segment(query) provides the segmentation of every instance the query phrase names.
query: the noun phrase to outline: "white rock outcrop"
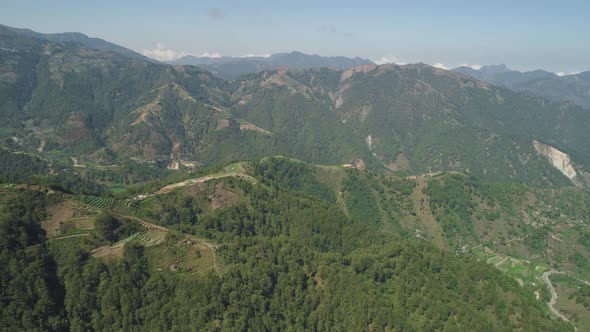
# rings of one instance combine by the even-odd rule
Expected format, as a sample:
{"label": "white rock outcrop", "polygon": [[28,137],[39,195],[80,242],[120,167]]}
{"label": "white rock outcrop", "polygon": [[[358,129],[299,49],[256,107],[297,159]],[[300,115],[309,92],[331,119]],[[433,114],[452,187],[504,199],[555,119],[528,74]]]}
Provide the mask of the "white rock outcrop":
{"label": "white rock outcrop", "polygon": [[578,186],[583,187],[583,183],[580,179],[574,167],[569,155],[551,146],[542,143],[535,140],[533,143],[535,150],[540,154],[546,157],[550,161],[552,165],[556,168],[563,174],[571,180],[574,185]]}

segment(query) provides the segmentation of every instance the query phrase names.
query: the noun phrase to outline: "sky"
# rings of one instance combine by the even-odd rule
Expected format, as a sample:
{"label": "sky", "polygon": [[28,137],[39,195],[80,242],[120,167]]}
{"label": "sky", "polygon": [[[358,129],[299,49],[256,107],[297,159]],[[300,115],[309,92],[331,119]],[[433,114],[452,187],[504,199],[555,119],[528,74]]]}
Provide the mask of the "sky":
{"label": "sky", "polygon": [[170,60],[183,55],[237,56],[260,55],[296,50],[306,53],[327,56],[357,56],[379,62],[413,63],[422,62],[447,68],[463,65],[474,66],[503,63],[514,69],[525,70],[543,69],[564,74],[590,70],[590,1],[547,0],[429,1],[342,1],[322,0],[272,1],[250,0],[220,1],[82,0],[71,1],[61,0],[0,0],[0,24],[47,33],[75,31],[107,40],[161,60]]}

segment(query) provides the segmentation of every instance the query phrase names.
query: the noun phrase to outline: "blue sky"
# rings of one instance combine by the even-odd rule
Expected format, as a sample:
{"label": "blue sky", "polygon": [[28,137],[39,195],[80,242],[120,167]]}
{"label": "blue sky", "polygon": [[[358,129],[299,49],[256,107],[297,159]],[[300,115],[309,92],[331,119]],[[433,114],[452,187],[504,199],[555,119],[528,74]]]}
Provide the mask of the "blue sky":
{"label": "blue sky", "polygon": [[100,1],[80,0],[76,1],[54,0],[0,0],[0,23],[47,33],[52,32],[77,31],[92,36],[102,38],[155,57],[170,58],[185,54],[215,54],[237,56],[252,54],[260,55],[295,50],[314,54],[355,56],[406,63],[422,62],[443,65],[450,68],[463,64],[476,65],[505,63],[512,68],[523,70],[542,69],[566,73],[590,70],[590,1],[491,1],[332,1],[328,0],[268,1],[252,0],[230,1],[170,1],[104,0]]}

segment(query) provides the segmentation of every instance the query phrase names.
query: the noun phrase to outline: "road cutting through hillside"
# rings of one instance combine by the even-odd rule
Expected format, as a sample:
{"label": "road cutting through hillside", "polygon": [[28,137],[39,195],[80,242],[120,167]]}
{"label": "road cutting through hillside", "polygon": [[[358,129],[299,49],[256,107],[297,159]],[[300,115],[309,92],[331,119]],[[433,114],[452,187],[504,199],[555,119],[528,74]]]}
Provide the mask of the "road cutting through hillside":
{"label": "road cutting through hillside", "polygon": [[[211,180],[229,177],[237,177],[253,184],[258,182],[256,179],[249,175],[240,172],[230,171],[226,171],[223,173],[212,174],[198,178],[190,179],[180,182],[164,186],[152,194],[139,195],[134,198],[137,200],[142,200],[152,196],[167,194],[175,190],[183,187],[206,182]],[[119,216],[125,218],[132,219],[140,223],[141,226],[149,230],[166,233],[169,232],[168,228],[154,224],[134,216],[115,213]],[[212,253],[213,267],[214,271],[218,271],[216,256],[216,251],[220,245],[215,243],[196,238],[187,234],[182,234],[193,240],[209,249]],[[93,255],[98,257],[106,255],[112,249],[122,249],[124,243],[118,243],[108,246],[104,246],[97,248],[92,251]]]}
{"label": "road cutting through hillside", "polygon": [[155,192],[155,196],[156,195],[166,194],[178,188],[194,184],[208,182],[206,181],[232,176],[238,176],[234,173],[227,173],[225,174],[210,175],[199,178],[192,179],[168,185],[161,188]]}
{"label": "road cutting through hillside", "polygon": [[137,200],[142,200],[151,196],[158,195],[167,194],[176,189],[195,184],[200,183],[204,183],[211,180],[223,178],[228,177],[237,177],[242,179],[253,184],[257,182],[257,180],[251,176],[243,173],[227,172],[229,173],[222,173],[210,175],[198,178],[190,179],[180,182],[164,186],[155,192],[151,194],[147,194],[139,195],[134,198]]}
{"label": "road cutting through hillside", "polygon": [[542,280],[545,282],[549,289],[551,294],[551,298],[549,302],[547,304],[550,310],[557,316],[561,318],[567,322],[570,320],[566,317],[554,307],[557,302],[558,298],[558,296],[557,292],[551,282],[550,277],[553,274],[564,274],[564,272],[562,272],[554,270],[549,270],[551,271],[547,271],[542,274]]}

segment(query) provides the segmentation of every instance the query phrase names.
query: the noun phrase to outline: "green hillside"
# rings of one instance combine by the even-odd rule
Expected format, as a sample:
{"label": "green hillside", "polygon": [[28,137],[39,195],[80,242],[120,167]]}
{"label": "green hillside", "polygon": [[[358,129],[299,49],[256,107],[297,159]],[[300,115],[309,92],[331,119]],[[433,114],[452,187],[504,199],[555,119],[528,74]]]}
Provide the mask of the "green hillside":
{"label": "green hillside", "polygon": [[[328,164],[354,163],[374,170],[387,169],[408,174],[443,171],[461,171],[490,181],[511,181],[538,186],[572,184],[587,185],[590,150],[583,142],[590,141],[588,128],[590,116],[587,110],[570,105],[553,103],[492,86],[458,74],[423,65],[366,65],[343,71],[332,69],[275,70],[249,75],[230,83],[190,66],[164,65],[99,50],[71,42],[62,43],[19,33],[7,28],[0,28],[2,53],[0,71],[1,112],[7,120],[0,129],[0,137],[8,146],[64,161],[74,157],[80,165],[94,164],[105,165],[121,164],[131,159],[141,163],[173,168],[206,166],[229,161],[251,159],[281,154],[315,163]],[[534,148],[534,140],[568,154],[575,172],[575,179],[569,180]]]}
{"label": "green hillside", "polygon": [[0,26],[0,217],[0,330],[83,331],[285,330],[374,331],[563,331],[590,326],[587,298],[590,269],[590,112],[571,103],[553,102],[492,85],[461,74],[424,65],[367,64],[345,70],[329,68],[269,69],[226,81],[196,67],[156,63],[111,43],[74,34],[46,35]]}
{"label": "green hillside", "polygon": [[512,90],[533,94],[550,100],[559,101],[569,101],[586,107],[590,107],[590,71],[560,76],[556,74],[542,70],[538,70],[523,72],[508,69],[505,65],[492,65],[490,66],[484,66],[477,70],[467,67],[459,67],[452,70],[495,85],[507,87]]}
{"label": "green hillside", "polygon": [[[534,288],[527,284],[520,286],[515,279],[474,256],[440,249],[426,241],[398,235],[387,226],[386,213],[365,215],[365,211],[383,203],[373,194],[372,174],[337,167],[314,166],[282,158],[273,158],[242,166],[240,172],[249,172],[255,181],[242,180],[243,176],[232,176],[193,183],[143,199],[132,209],[120,210],[115,203],[103,204],[103,200],[83,199],[88,209],[97,208],[114,213],[115,221],[98,220],[90,236],[46,239],[38,226],[22,228],[16,233],[9,231],[25,220],[31,225],[38,224],[46,211],[64,210],[50,208],[61,198],[27,190],[21,191],[9,203],[2,223],[2,255],[8,264],[3,264],[4,296],[12,305],[2,305],[2,321],[15,328],[42,326],[47,329],[113,330],[178,329],[193,325],[205,330],[261,330],[277,327],[282,329],[459,330],[568,330],[570,326],[552,318],[546,305],[533,297]],[[38,265],[41,272],[28,285],[56,282],[60,285],[42,299],[22,297],[17,290],[19,277],[28,273],[13,269],[33,247],[41,248],[54,267]],[[14,306],[22,301],[31,309],[53,300],[52,312],[16,311]],[[148,233],[130,224],[134,215],[141,216],[142,224],[151,229]],[[400,186],[392,185],[402,196],[413,187],[407,183]],[[331,189],[343,189],[342,197],[335,197]],[[152,223],[163,225],[167,228],[159,231]],[[126,234],[140,232],[120,242]],[[337,173],[345,173],[339,183]],[[345,207],[338,203],[345,198]],[[28,317],[36,317],[35,324]]]}

